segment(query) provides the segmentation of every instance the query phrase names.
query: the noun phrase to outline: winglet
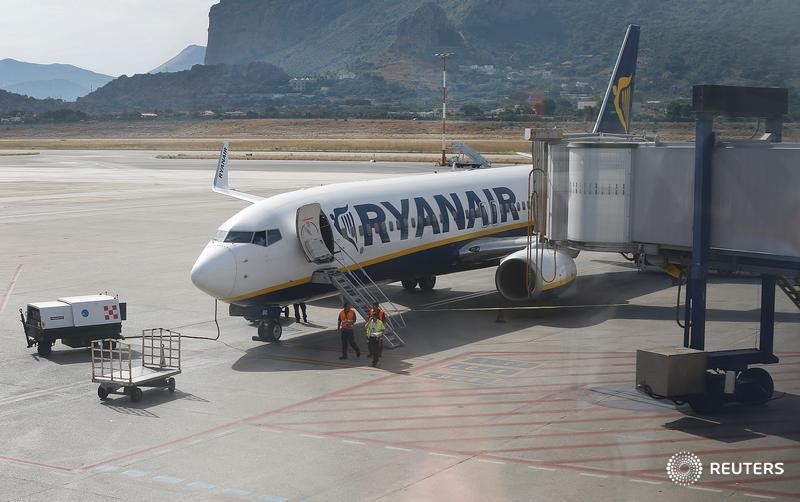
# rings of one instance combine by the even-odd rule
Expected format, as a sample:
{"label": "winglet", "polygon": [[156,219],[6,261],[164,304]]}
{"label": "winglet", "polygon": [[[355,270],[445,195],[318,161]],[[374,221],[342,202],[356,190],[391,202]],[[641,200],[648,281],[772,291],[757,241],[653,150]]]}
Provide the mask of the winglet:
{"label": "winglet", "polygon": [[628,134],[630,130],[633,93],[638,52],[640,27],[636,25],[629,25],[601,106],[593,131],[595,133]]}
{"label": "winglet", "polygon": [[229,187],[228,182],[228,175],[227,164],[229,148],[229,142],[225,141],[221,149],[217,167],[212,183],[212,191],[228,196],[254,203],[261,201],[264,197],[245,193]]}

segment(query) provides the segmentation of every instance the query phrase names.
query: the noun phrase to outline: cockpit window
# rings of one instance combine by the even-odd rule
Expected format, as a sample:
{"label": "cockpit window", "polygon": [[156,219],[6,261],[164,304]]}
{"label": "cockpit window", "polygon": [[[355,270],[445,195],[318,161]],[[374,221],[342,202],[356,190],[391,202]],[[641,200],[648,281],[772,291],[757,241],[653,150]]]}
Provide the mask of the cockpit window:
{"label": "cockpit window", "polygon": [[212,239],[212,240],[221,242],[225,240],[225,236],[227,235],[228,231],[226,230],[218,230]]}
{"label": "cockpit window", "polygon": [[238,231],[231,230],[233,231],[229,231],[224,240],[224,242],[229,243],[251,243],[253,239],[254,232]]}
{"label": "cockpit window", "polygon": [[254,235],[252,243],[256,245],[262,246],[266,246],[267,242],[266,231],[259,231],[254,233]]}
{"label": "cockpit window", "polygon": [[269,229],[267,232],[267,244],[268,246],[277,242],[281,240],[282,236],[279,229]]}

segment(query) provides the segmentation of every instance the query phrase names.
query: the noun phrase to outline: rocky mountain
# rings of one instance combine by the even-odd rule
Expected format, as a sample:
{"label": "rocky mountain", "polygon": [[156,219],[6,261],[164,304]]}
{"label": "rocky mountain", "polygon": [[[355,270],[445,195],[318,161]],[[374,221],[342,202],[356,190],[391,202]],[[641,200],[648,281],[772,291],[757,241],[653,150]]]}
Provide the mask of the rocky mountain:
{"label": "rocky mountain", "polygon": [[195,65],[200,64],[204,64],[206,50],[205,46],[191,45],[184,49],[177,55],[148,73],[152,74],[166,72],[176,72],[190,69]]}
{"label": "rocky mountain", "polygon": [[796,0],[618,0],[282,0],[222,0],[210,10],[206,64],[264,61],[280,66],[292,75],[339,71],[350,68],[378,70],[402,65],[403,70],[383,75],[413,82],[428,79],[437,62],[432,54],[446,46],[456,47],[453,65],[492,65],[507,72],[551,63],[555,75],[594,80],[602,88],[628,23],[641,24],[640,63],[642,79],[636,89],[644,92],[667,92],[676,85],[683,94],[693,82],[784,84],[800,80],[800,32],[797,28],[800,5]]}
{"label": "rocky mountain", "polygon": [[2,59],[0,63],[0,88],[16,93],[41,99],[48,98],[56,98],[68,101],[73,101],[78,97],[85,95],[111,81],[113,77],[66,64],[38,64],[19,61],[12,59]]}
{"label": "rocky mountain", "polygon": [[258,62],[240,65],[196,65],[192,69],[177,72],[135,75],[131,77],[122,76],[90,94],[77,100],[76,106],[81,110],[90,113],[124,112],[129,111],[137,112],[172,109],[179,110],[202,110],[208,108],[219,108],[254,107],[269,101],[274,93],[290,91],[287,85],[289,77],[284,71],[270,64]]}

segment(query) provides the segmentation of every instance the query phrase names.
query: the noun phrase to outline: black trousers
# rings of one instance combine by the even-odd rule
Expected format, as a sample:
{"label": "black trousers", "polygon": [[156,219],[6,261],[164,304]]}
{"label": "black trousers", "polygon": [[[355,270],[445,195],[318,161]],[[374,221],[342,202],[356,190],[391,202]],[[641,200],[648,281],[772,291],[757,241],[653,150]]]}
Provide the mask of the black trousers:
{"label": "black trousers", "polygon": [[372,361],[374,367],[377,363],[382,354],[383,348],[383,343],[381,337],[368,337],[368,346],[369,352],[372,356]]}
{"label": "black trousers", "polygon": [[302,303],[297,303],[293,304],[294,308],[294,313],[296,321],[299,322],[301,317],[300,315],[300,311],[302,308],[302,317],[304,321],[307,319],[306,310],[306,304],[301,302]]}
{"label": "black trousers", "polygon": [[356,353],[357,357],[360,356],[360,350],[355,341],[354,332],[352,331],[341,330],[342,356],[343,357],[347,357],[347,350],[348,344]]}

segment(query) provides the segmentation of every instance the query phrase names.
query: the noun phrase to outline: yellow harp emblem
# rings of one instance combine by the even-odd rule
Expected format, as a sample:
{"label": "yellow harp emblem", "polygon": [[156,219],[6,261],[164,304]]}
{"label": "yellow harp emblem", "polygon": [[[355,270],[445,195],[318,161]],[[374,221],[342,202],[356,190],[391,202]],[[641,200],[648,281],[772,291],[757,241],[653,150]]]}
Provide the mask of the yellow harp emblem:
{"label": "yellow harp emblem", "polygon": [[629,122],[631,110],[631,90],[632,76],[624,76],[619,78],[617,84],[613,85],[612,90],[614,97],[614,105],[617,116],[624,130],[627,133],[629,129]]}

